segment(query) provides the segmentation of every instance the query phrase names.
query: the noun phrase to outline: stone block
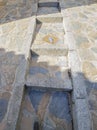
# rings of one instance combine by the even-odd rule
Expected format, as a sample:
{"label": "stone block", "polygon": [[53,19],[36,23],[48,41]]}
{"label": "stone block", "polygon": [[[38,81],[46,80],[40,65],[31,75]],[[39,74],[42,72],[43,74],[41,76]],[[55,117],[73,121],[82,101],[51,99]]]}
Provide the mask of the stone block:
{"label": "stone block", "polygon": [[73,88],[73,97],[74,99],[79,98],[85,98],[87,95],[86,90],[86,86],[84,76],[81,71],[81,63],[78,56],[76,51],[69,51],[68,57],[69,61],[69,66],[71,69],[71,73]]}
{"label": "stone block", "polygon": [[6,92],[0,92],[0,125],[2,122],[2,120],[3,122],[6,116],[7,110],[9,99],[11,95],[10,93]]}
{"label": "stone block", "polygon": [[[18,118],[20,110],[20,108],[22,100],[24,88],[25,83],[25,79],[29,64],[28,62],[30,50],[31,43],[33,35],[34,32],[33,32],[35,25],[35,18],[34,21],[33,25],[31,24],[29,25],[26,38],[24,40],[24,44],[22,48],[22,54],[25,54],[22,57],[22,58],[18,66],[16,71],[15,78],[13,85],[13,86],[12,96],[11,96],[8,106],[7,115],[6,119],[7,117],[7,130],[15,130],[16,128]],[[30,27],[32,26],[32,31]],[[31,22],[33,21],[31,18]],[[29,39],[31,40],[26,40]],[[26,49],[26,53],[25,51]]]}
{"label": "stone block", "polygon": [[77,51],[69,51],[68,56],[69,67],[70,67],[72,72],[76,73],[80,73],[81,71],[81,63],[77,53]]}
{"label": "stone block", "polygon": [[39,2],[38,5],[38,7],[54,7],[58,8],[59,6],[59,2]]}
{"label": "stone block", "polygon": [[46,130],[44,129],[51,130],[68,130],[72,130],[72,119],[70,111],[69,100],[69,94],[68,92],[53,90],[41,89],[33,88],[29,88],[27,87],[25,91],[25,95],[24,96],[20,114],[22,119],[19,123],[21,128],[21,130],[25,129],[25,130],[29,128],[30,129],[32,129],[33,123],[37,120],[40,126],[40,129]]}
{"label": "stone block", "polygon": [[6,6],[6,1],[2,0],[0,0],[0,6]]}
{"label": "stone block", "polygon": [[74,120],[74,129],[77,130],[91,130],[91,123],[89,110],[88,103],[86,99],[76,99],[73,105],[74,113],[73,114],[74,118],[73,122]]}
{"label": "stone block", "polygon": [[36,53],[38,55],[55,55],[59,56],[58,55],[62,56],[63,55],[67,55],[68,49],[67,51],[67,46],[64,41],[64,30],[62,26],[62,23],[55,23],[57,24],[50,22],[52,23],[42,23],[39,21],[37,21],[36,31],[36,35],[31,48],[32,52]]}
{"label": "stone block", "polygon": [[32,63],[30,65],[29,73],[27,77],[26,85],[31,86],[42,87],[49,88],[64,89],[68,91],[71,91],[72,90],[72,86],[70,78],[68,74],[68,70],[67,61],[66,57],[62,56],[61,57],[57,56],[50,57],[48,56],[42,56],[34,57],[33,55],[32,59]]}

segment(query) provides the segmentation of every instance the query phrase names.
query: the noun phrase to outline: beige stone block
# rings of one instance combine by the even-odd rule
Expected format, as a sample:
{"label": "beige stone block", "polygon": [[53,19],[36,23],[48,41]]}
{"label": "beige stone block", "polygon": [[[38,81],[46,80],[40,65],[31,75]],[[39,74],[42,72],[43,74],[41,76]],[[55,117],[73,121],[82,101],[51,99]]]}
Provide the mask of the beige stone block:
{"label": "beige stone block", "polygon": [[12,5],[19,4],[24,2],[24,0],[8,0],[7,3],[7,5]]}
{"label": "beige stone block", "polygon": [[6,4],[6,0],[0,0],[0,6],[5,6]]}

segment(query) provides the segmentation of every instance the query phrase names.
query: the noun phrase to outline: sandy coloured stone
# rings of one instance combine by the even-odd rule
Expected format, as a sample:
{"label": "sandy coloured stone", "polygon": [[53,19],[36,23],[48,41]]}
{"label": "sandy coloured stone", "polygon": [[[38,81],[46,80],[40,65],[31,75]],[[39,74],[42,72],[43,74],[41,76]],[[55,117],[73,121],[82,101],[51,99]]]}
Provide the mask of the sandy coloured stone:
{"label": "sandy coloured stone", "polygon": [[43,38],[43,42],[44,41],[48,43],[53,44],[57,42],[58,41],[57,37],[56,37],[53,35],[47,35],[47,36]]}
{"label": "sandy coloured stone", "polygon": [[68,56],[68,62],[69,66],[74,73],[76,73],[76,74],[81,72],[81,61],[79,59],[77,51],[71,51],[73,50],[69,51]]}
{"label": "sandy coloured stone", "polygon": [[15,1],[11,0],[7,0],[7,4],[10,5],[19,4],[24,2],[24,0],[13,0]]}
{"label": "sandy coloured stone", "polygon": [[[70,14],[69,16],[71,21],[69,21],[70,23],[74,22],[75,27],[72,27],[72,31],[74,31],[74,34],[73,32],[76,42],[76,44],[77,48],[81,48],[80,49],[76,51],[79,53],[79,59],[83,61],[79,64],[79,67],[81,63],[82,67],[82,73],[85,74],[86,72],[87,76],[85,75],[87,79],[88,84],[84,86],[87,88],[88,93],[90,93],[88,97],[89,98],[91,107],[89,108],[93,109],[93,106],[96,109],[97,109],[96,102],[96,94],[92,94],[95,92],[92,92],[93,88],[95,88],[94,91],[96,91],[96,73],[97,75],[96,68],[96,64],[95,62],[95,66],[93,61],[97,60],[96,59],[96,48],[95,43],[97,38],[96,33],[96,26],[94,25],[96,20],[96,16],[97,10],[96,11],[97,4],[91,4],[90,3],[90,1],[87,0],[86,4],[82,1],[77,3],[81,3],[82,5],[87,5],[85,6],[79,6],[78,8],[76,1],[75,4],[77,5],[72,8],[68,8],[67,10],[68,10]],[[92,120],[93,122],[93,117],[91,120],[91,124],[93,127],[93,129],[96,129],[96,125],[95,124],[97,120],[95,115],[95,120],[93,124]],[[79,23],[80,20],[81,26],[76,25],[77,21]],[[82,25],[86,25],[84,24],[88,24],[82,28],[81,27]],[[81,68],[80,70],[76,68],[78,71],[81,72]],[[75,67],[74,67],[73,65],[72,71],[73,71]],[[79,37],[79,33],[77,32],[81,32]],[[91,48],[91,50],[89,49],[87,48]],[[76,60],[75,65],[76,66],[76,62],[77,62]],[[95,2],[91,1],[93,3]],[[87,6],[89,4],[91,5]],[[76,31],[74,30],[75,28],[76,30]],[[74,57],[73,60],[75,60]],[[83,86],[82,84],[81,88]],[[72,23],[71,25],[73,26]],[[80,118],[81,120],[81,115]],[[85,129],[87,128],[82,128]],[[96,114],[96,110],[95,111]],[[76,129],[78,130],[78,128]],[[80,127],[79,129],[81,129]]]}
{"label": "sandy coloured stone", "polygon": [[88,62],[83,62],[83,64],[82,68],[84,75],[85,73],[86,78],[89,78],[90,80],[94,80],[95,82],[97,74],[97,69],[92,63],[87,61]]}
{"label": "sandy coloured stone", "polygon": [[89,48],[91,45],[88,39],[84,36],[82,36],[83,34],[79,35],[78,34],[75,38],[76,42],[76,46],[79,48]]}
{"label": "sandy coloured stone", "polygon": [[95,40],[96,42],[97,38],[97,34],[96,36],[97,32],[96,31],[92,31],[88,33],[88,37]]}
{"label": "sandy coloured stone", "polygon": [[0,6],[5,6],[7,2],[5,1],[7,0],[0,0]]}
{"label": "sandy coloured stone", "polygon": [[93,48],[90,49],[95,53],[97,53],[97,47],[93,47]]}
{"label": "sandy coloured stone", "polygon": [[88,49],[79,49],[79,51],[78,52],[80,57],[82,61],[88,60],[88,61],[92,60],[96,60],[96,58],[92,51]]}
{"label": "sandy coloured stone", "polygon": [[[74,27],[70,30],[67,29],[68,33],[68,42],[70,50],[76,50],[76,46],[74,49],[72,45],[71,46],[72,42],[75,43],[74,39],[70,36],[70,32],[74,33],[75,36],[78,36],[78,38],[76,42],[78,44],[76,44],[78,48],[84,48],[84,50],[77,50],[78,53],[79,51],[79,57],[82,61],[82,62],[78,62],[77,58],[72,57],[71,60],[75,60],[74,65],[73,63],[72,69],[74,66],[74,70],[71,71],[75,72],[73,71],[80,73],[81,71],[80,65],[84,64],[82,69],[85,70],[81,73],[85,72],[88,78],[93,78],[93,81],[88,83],[88,92],[89,90],[89,85],[92,84],[96,86],[96,82],[95,82],[97,78],[96,73],[96,68],[94,64],[94,60],[96,60],[97,60],[96,51],[96,46],[94,46],[97,40],[96,32],[97,26],[96,28],[97,14],[97,5],[95,1],[96,0],[86,1],[82,0],[82,1],[75,1],[70,0],[65,2],[61,0],[62,1],[60,5],[61,5],[63,11],[60,12],[62,12],[62,16],[65,16],[66,21],[68,16],[70,18],[70,23],[72,23],[72,20],[74,24],[73,24],[70,24]],[[26,32],[26,27],[30,23],[26,24],[21,18],[29,17],[33,15],[32,10],[36,12],[37,5],[35,3],[35,8],[32,7],[32,0],[30,1],[20,0],[7,0],[7,6],[1,9],[1,5],[0,8],[0,12],[2,12],[2,14],[0,14],[0,23],[4,23],[12,21],[13,21],[17,22],[14,20],[20,19],[21,22],[20,26],[16,25],[15,28],[11,25],[12,23],[5,24],[3,30],[1,30],[1,34],[0,35],[4,34],[1,39],[0,42],[0,47],[4,47],[6,51],[10,50],[15,52],[15,54],[22,51],[23,49],[22,53],[28,56],[25,57],[28,58],[29,52],[25,54],[25,50],[29,50],[29,48],[27,48],[29,42],[31,42],[31,37],[32,33],[30,36],[27,37],[25,36],[29,34]],[[77,92],[77,94],[81,91],[81,97],[79,95],[78,98],[84,98],[83,97],[83,91],[85,91],[81,86],[86,87],[83,83],[83,78],[78,74],[73,73],[75,85],[78,85]],[[10,75],[14,75],[13,72],[10,68],[11,73],[9,74],[9,72],[7,75],[8,70],[8,66],[3,66],[3,76],[2,74],[0,74],[0,78],[2,81],[3,86],[5,86],[6,82],[10,83],[10,81],[7,81],[8,77],[10,79],[12,84],[13,76],[12,79],[9,77],[12,77]],[[52,15],[53,18],[55,15],[53,22],[59,21],[58,20],[62,22],[62,18],[59,14],[58,10],[54,9],[54,11],[52,8],[52,10],[45,12],[47,11],[41,11],[40,15],[42,16],[46,16],[47,19],[47,15],[46,13],[49,13],[53,10],[54,12],[54,14],[49,14],[48,16]],[[92,107],[96,108],[95,109],[94,113],[96,113],[97,106],[96,107],[96,102],[95,102],[97,98],[96,96],[96,92],[91,92],[90,96],[91,100]],[[92,121],[93,129],[95,130],[97,126],[96,125],[97,120],[96,115],[97,114],[92,115]],[[86,130],[86,124],[88,127],[88,119],[85,118],[85,123],[86,123],[84,128],[82,124],[84,120],[81,120],[81,123],[78,125],[82,127],[78,129],[81,130],[82,128]],[[81,108],[84,113],[86,104],[85,105],[83,102],[80,109],[77,109],[79,113]],[[8,129],[6,130],[13,130],[14,128],[14,124],[16,123],[10,123],[9,125],[13,127],[6,128]],[[55,74],[55,76],[59,78],[62,76],[58,70]],[[7,59],[2,61],[4,65],[10,62],[10,59],[9,62]],[[81,113],[79,117],[83,119],[84,115]],[[28,120],[30,122],[28,118],[24,121],[25,125]],[[24,42],[28,44],[23,46],[22,47],[22,43],[24,43]],[[51,19],[50,18],[46,20],[48,21],[49,23]],[[69,12],[69,15],[65,15],[67,14],[64,12]],[[16,78],[19,79],[19,81],[24,78],[20,77],[22,78]],[[44,19],[40,18],[42,21],[46,21]],[[17,62],[13,63],[13,59],[12,61],[11,61],[13,65]],[[79,32],[81,36],[81,38],[79,38]],[[82,91],[78,89],[79,88],[83,89]],[[56,79],[55,82],[53,85],[57,84],[56,83]],[[54,68],[53,66],[51,70],[55,69]],[[2,129],[2,127],[0,124],[0,128]],[[56,18],[58,16],[61,18]],[[68,26],[69,28],[68,24],[64,27]],[[2,56],[1,54],[0,58],[0,60]],[[25,130],[26,126],[26,124],[24,128]],[[0,0],[1,3],[3,1],[1,0]],[[14,6],[12,5],[17,5],[18,6]],[[44,12],[46,15],[43,15]],[[57,54],[57,51],[54,53]],[[86,61],[84,63],[83,60],[84,60]],[[18,73],[21,74],[21,71]],[[88,112],[86,111],[85,115]],[[79,23],[81,23],[81,27],[80,25]],[[29,124],[28,122],[28,126],[29,128]],[[84,107],[83,108],[83,104],[84,104]],[[19,4],[17,4],[18,1]],[[9,28],[6,27],[10,26],[9,27]],[[16,36],[16,37],[13,36],[17,35]],[[17,36],[21,35],[20,36],[20,37]],[[22,39],[26,38],[25,39],[25,40]],[[86,49],[89,48],[89,50]],[[64,55],[64,53],[61,54]],[[23,64],[20,65],[23,66]],[[64,66],[64,65],[65,64],[61,65]],[[10,67],[14,68],[11,66],[10,66]],[[5,2],[4,0],[3,3]],[[16,44],[19,43],[18,45]],[[1,68],[1,63],[0,66]],[[2,79],[1,76],[1,75],[2,75]]]}
{"label": "sandy coloured stone", "polygon": [[2,31],[4,35],[9,33],[13,33],[12,32],[15,28],[16,27],[15,22],[11,22],[13,23],[9,23],[5,25],[0,26],[2,27]]}
{"label": "sandy coloured stone", "polygon": [[[46,22],[38,24],[39,21],[37,21],[36,26],[36,33],[35,31],[36,36],[35,37],[31,48],[32,52],[36,53],[38,55],[53,55],[51,56],[56,55],[67,55],[67,46],[64,41],[64,30],[62,26],[62,23],[57,23],[55,24],[51,22],[49,23],[44,23]],[[54,40],[54,44],[52,44],[50,39],[53,39]]]}
{"label": "sandy coloured stone", "polygon": [[79,13],[79,17],[80,17],[86,20],[88,19],[87,15],[83,13]]}
{"label": "sandy coloured stone", "polygon": [[84,29],[85,25],[87,28],[87,24],[86,23],[82,23],[77,21],[78,22],[74,21],[75,22],[71,21],[71,25],[73,30],[77,33],[79,32],[80,34],[83,30],[84,32],[85,27]]}

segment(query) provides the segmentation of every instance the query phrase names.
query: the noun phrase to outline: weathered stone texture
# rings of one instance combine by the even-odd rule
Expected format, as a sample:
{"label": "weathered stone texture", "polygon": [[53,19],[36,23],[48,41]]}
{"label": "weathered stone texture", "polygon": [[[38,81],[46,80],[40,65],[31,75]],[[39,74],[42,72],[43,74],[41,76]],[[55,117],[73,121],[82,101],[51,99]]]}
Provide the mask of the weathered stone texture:
{"label": "weathered stone texture", "polygon": [[26,85],[30,86],[34,86],[38,87],[36,86],[42,87],[49,88],[64,89],[69,91],[72,90],[72,86],[69,75],[68,74],[68,68],[67,61],[67,57],[61,56],[62,57],[55,56],[51,57],[47,56],[36,56],[34,57],[33,55],[32,60],[30,66],[29,73],[28,73]]}
{"label": "weathered stone texture", "polygon": [[[0,128],[4,129],[11,130],[15,129],[18,117],[19,110],[20,108],[23,91],[23,87],[25,78],[25,74],[27,69],[27,59],[29,54],[29,50],[28,46],[27,49],[25,53],[24,50],[26,45],[25,40],[27,40],[27,38],[29,38],[29,42],[28,45],[30,47],[32,36],[34,30],[34,26],[32,25],[31,24],[32,29],[30,32],[29,28],[30,24],[30,22],[34,24],[35,20],[33,21],[32,19],[34,18],[27,18],[29,19],[18,20],[20,21],[11,22],[6,24],[0,25],[0,94],[0,105],[1,103],[2,107],[0,107],[0,114],[1,112],[0,119]],[[21,76],[20,77],[20,80],[19,78],[17,75]],[[17,81],[18,79],[18,83]],[[15,104],[16,102],[16,106]],[[29,30],[29,33],[28,31]],[[2,96],[3,95],[5,96]]]}
{"label": "weathered stone texture", "polygon": [[26,0],[28,1],[22,0],[3,0],[5,1],[0,1],[0,12],[3,12],[1,13],[0,14],[0,24],[7,23],[13,21],[14,21],[25,18],[30,17],[33,15],[35,15],[37,11],[37,6],[36,1],[32,0]]}
{"label": "weathered stone texture", "polygon": [[[88,98],[90,107],[91,117],[92,115],[91,122],[92,127],[93,125],[93,130],[96,130],[97,128],[95,122],[97,122],[96,116],[97,108],[96,104],[97,96],[96,98],[97,80],[97,49],[96,45],[97,47],[96,41],[97,43],[97,26],[96,28],[97,22],[97,2],[93,0],[88,1],[90,0],[85,1],[84,0],[80,1],[66,1],[65,6],[64,16],[68,21],[69,29],[68,31],[70,31],[74,38],[74,40],[73,42],[76,46],[77,47],[72,50],[75,50],[77,53],[80,61],[80,65],[79,63],[80,68],[80,72],[79,69],[79,67],[78,68],[74,67],[76,66],[76,62],[73,69],[78,73],[82,73],[84,79],[85,85],[86,89],[87,87]],[[74,60],[75,62],[75,59],[71,59]],[[66,33],[70,34],[68,32]],[[78,72],[76,70],[77,68]],[[65,17],[66,15],[67,17]],[[82,87],[81,88],[82,90]]]}
{"label": "weathered stone texture", "polygon": [[[75,94],[74,98],[76,110],[78,129],[81,130],[90,130],[90,124],[92,123],[93,130],[97,129],[97,99],[97,2],[94,0],[85,0],[79,1],[73,0],[65,0],[65,5],[63,0],[61,0],[61,13],[64,19],[63,20],[64,28],[66,32],[66,46],[68,43],[69,54],[68,56],[71,67],[73,85],[75,86],[74,93]],[[9,98],[11,97],[11,101],[10,105],[14,104],[20,107],[21,101],[21,97],[18,92],[21,88],[21,94],[23,89],[21,84],[24,84],[24,80],[25,76],[24,75],[20,77],[16,76],[16,70],[18,71],[17,74],[22,75],[28,64],[25,64],[23,69],[22,67],[25,62],[29,57],[29,49],[27,46],[31,41],[31,35],[34,34],[30,32],[28,35],[28,31],[29,21],[31,16],[36,14],[37,8],[36,1],[28,0],[27,1],[23,0],[0,0],[0,15],[0,62],[0,104],[5,107],[0,107],[0,129],[3,130],[7,121],[5,120]],[[47,80],[47,77],[45,77],[45,74],[49,75],[49,79],[53,87],[56,83],[61,76],[62,82],[65,74],[66,77],[67,73],[60,73],[60,69],[56,67],[52,67],[51,71],[48,73],[49,69],[43,64],[43,68],[40,65],[35,68],[34,66],[30,69],[31,75],[35,74]],[[38,11],[39,19],[43,22],[47,15],[52,17],[55,16],[53,22],[57,20],[62,21],[61,16],[59,13],[58,9],[53,8],[50,10],[48,9],[46,13],[46,8],[41,8]],[[11,130],[15,129],[16,119],[17,121],[19,109],[14,106],[12,108],[13,112],[9,107],[10,110],[8,116],[11,112],[11,116],[8,117],[11,122],[14,114],[15,116],[14,121],[10,123],[7,122],[8,126],[7,130]],[[33,110],[30,102],[29,108],[31,111],[30,113],[24,109],[23,114],[27,116],[22,119],[24,123],[28,122],[28,126],[32,125],[32,116],[34,116],[30,114],[34,111]],[[91,114],[91,123],[89,123],[89,116],[87,107],[88,108],[86,100],[85,100],[87,95],[86,92],[87,89],[89,103],[89,107]],[[46,122],[45,124],[49,124],[55,127],[55,124],[46,114],[45,118]],[[55,25],[54,27],[55,31],[53,32],[60,37],[62,37],[60,30],[60,25],[57,29]],[[38,35],[47,33],[45,27],[41,30]],[[17,95],[12,96],[13,85],[17,85],[16,90],[13,94]],[[59,124],[55,129],[64,129]],[[53,116],[53,120],[57,122],[61,122],[54,117]],[[45,128],[53,130],[52,128],[48,128],[47,125],[44,125],[44,130]],[[48,94],[45,100],[48,102],[49,98]],[[59,66],[65,66],[62,61]],[[39,114],[42,113],[41,118],[43,117],[44,113],[40,111]],[[39,35],[37,42],[41,41],[40,37]],[[60,38],[60,43],[63,43],[63,39]],[[44,84],[43,80],[41,80],[41,85]],[[43,19],[40,17],[44,15],[45,18]],[[47,19],[47,23],[52,19]],[[46,83],[49,87],[49,82],[45,82]],[[46,107],[46,101],[43,106]],[[20,98],[20,100],[16,102],[15,101]],[[27,125],[23,129],[27,129]],[[27,42],[27,45],[22,44]],[[31,25],[30,25],[29,30],[30,31]],[[26,49],[27,53],[24,53]],[[55,55],[57,52],[55,50]],[[32,23],[36,21],[34,20]],[[67,87],[68,81],[66,85]],[[41,108],[41,104],[39,107]],[[51,32],[51,30],[48,31]],[[35,78],[36,81],[36,77]]]}
{"label": "weathered stone texture", "polygon": [[86,101],[86,99],[79,99],[75,100],[73,107],[75,114],[74,112],[74,116],[77,116],[73,118],[75,118],[74,122],[75,122],[77,123],[73,125],[75,125],[74,129],[75,127],[75,130],[91,130],[91,126],[90,117],[89,109],[86,108],[88,108],[87,104],[88,104]]}
{"label": "weathered stone texture", "polygon": [[40,128],[44,130],[46,129],[49,130],[55,130],[53,129],[59,130],[60,127],[60,130],[66,129],[67,130],[72,130],[72,120],[70,111],[68,93],[59,91],[60,92],[54,91],[39,90],[35,89],[27,89],[25,95],[23,102],[21,113],[21,124],[20,124],[18,129],[21,130],[27,130],[29,127],[29,130],[32,130],[33,128],[34,123],[38,118],[38,120],[41,124],[40,123]]}
{"label": "weathered stone texture", "polygon": [[67,55],[67,45],[65,44],[64,35],[64,31],[62,22],[60,23],[54,22],[54,23],[50,21],[48,22],[43,21],[45,22],[43,22],[39,21],[42,23],[38,24],[37,22],[36,28],[35,37],[31,48],[33,52],[37,54],[38,55],[56,55],[60,56]]}

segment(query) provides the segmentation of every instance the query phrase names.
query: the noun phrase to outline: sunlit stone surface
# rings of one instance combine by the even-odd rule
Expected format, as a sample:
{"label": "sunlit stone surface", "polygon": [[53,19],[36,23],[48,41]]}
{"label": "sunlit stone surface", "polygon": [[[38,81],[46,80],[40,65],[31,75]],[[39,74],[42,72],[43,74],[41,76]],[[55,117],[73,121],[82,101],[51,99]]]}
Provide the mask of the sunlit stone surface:
{"label": "sunlit stone surface", "polygon": [[[12,94],[13,90],[13,86],[12,86],[14,81],[17,68],[18,65],[22,58],[21,51],[22,53],[22,46],[24,42],[25,37],[27,34],[27,29],[30,23],[29,22],[29,17],[33,18],[32,17],[37,11],[36,4],[36,0],[26,0],[28,1],[22,0],[0,0],[0,107],[0,130],[4,130],[5,124],[6,113],[10,95]],[[81,64],[80,63],[82,72],[77,72],[83,74],[86,80],[88,97],[89,101],[89,106],[91,114],[91,120],[93,128],[93,130],[97,130],[97,1],[95,0],[64,0],[65,4],[65,9],[61,11],[63,12],[63,17],[65,17],[65,22],[67,22],[67,24],[65,24],[65,28],[67,32],[71,35],[71,33],[73,34],[76,46],[75,52],[76,51],[77,51]],[[55,24],[50,24],[48,23],[47,25],[43,24],[42,25],[38,25],[36,32],[37,36],[36,41],[40,41],[39,44],[43,44],[43,38],[52,32],[54,33],[54,34],[58,39],[55,43],[55,44],[49,44],[49,46],[51,45],[52,46],[56,44],[56,42],[59,44],[63,45],[63,31],[62,24],[57,24],[57,28]],[[24,115],[26,115],[22,120],[23,124],[22,127],[24,126],[23,130],[27,130],[32,128],[33,120],[32,118],[34,114],[35,118],[36,117],[32,104],[31,100],[28,95],[30,94],[26,94],[27,99],[26,98],[24,102],[27,100],[28,105],[25,106]],[[61,125],[56,126],[56,122],[60,122],[60,118],[56,119],[57,115],[51,111],[54,108],[48,109],[47,110],[45,116],[43,116],[41,111],[40,118],[45,117],[46,122],[58,130],[63,130],[63,127],[67,126],[66,125]],[[45,17],[49,16],[53,17],[57,16],[60,17],[59,11],[57,8],[53,8],[50,10],[44,7],[39,9],[38,12],[39,17]],[[31,73],[32,75],[36,74],[37,71],[32,71],[35,70],[39,70],[40,74],[42,72],[44,75],[48,71],[43,68],[38,68],[36,67],[32,69]],[[46,99],[46,103],[44,103],[44,107],[47,106],[50,97],[53,97],[51,93],[51,95],[47,94]],[[49,110],[53,113],[53,117],[50,117],[46,114],[48,114]],[[60,78],[60,71],[58,71],[55,75],[56,77]],[[43,128],[48,127],[44,123]],[[54,21],[55,22],[59,19],[55,18]],[[47,47],[48,42],[44,43]],[[63,113],[64,119],[65,121],[65,116]],[[50,22],[50,19],[46,20]],[[53,41],[51,40],[47,40],[51,42]],[[72,52],[75,49],[71,49]],[[62,63],[61,61],[61,65],[65,65]],[[66,116],[66,122],[68,118]],[[37,107],[36,106],[35,104],[35,110]],[[64,121],[61,123],[65,124]],[[29,125],[24,125],[27,123]],[[30,39],[28,38],[27,42]],[[25,107],[29,106],[28,108]],[[48,28],[51,27],[51,29]],[[71,39],[71,37],[68,38]],[[40,90],[39,93],[41,93]],[[29,109],[30,113],[28,111]],[[68,124],[67,127],[66,128],[68,128]],[[71,42],[70,45],[71,47]],[[53,67],[52,70],[54,69]],[[34,113],[33,115],[31,114]]]}

